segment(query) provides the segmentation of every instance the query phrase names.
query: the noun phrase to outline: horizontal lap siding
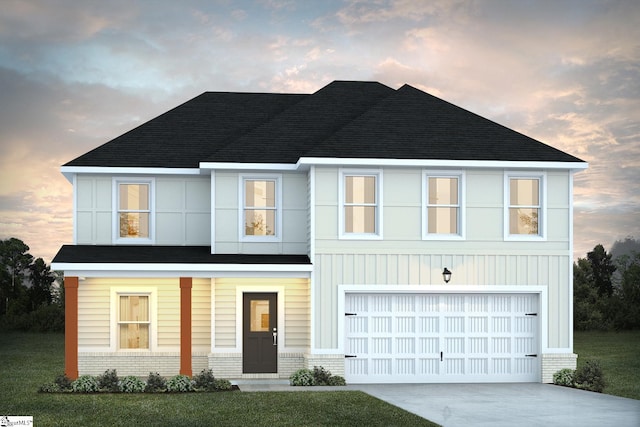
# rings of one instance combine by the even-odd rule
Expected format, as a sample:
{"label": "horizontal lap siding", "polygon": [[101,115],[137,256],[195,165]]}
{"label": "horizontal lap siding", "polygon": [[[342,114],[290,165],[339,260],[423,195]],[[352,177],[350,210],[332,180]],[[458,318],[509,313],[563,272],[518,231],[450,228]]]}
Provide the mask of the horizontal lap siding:
{"label": "horizontal lap siding", "polygon": [[192,286],[192,344],[194,349],[205,351],[210,350],[211,340],[211,279],[193,279]]}
{"label": "horizontal lap siding", "polygon": [[216,348],[236,348],[236,304],[235,285],[228,279],[213,279],[213,283],[215,295],[215,304],[214,308],[215,322],[215,327],[214,336]]}
{"label": "horizontal lap siding", "polygon": [[79,281],[78,294],[78,344],[79,348],[88,347],[96,348],[103,347],[108,350],[110,344],[110,285],[102,279],[87,279]]}

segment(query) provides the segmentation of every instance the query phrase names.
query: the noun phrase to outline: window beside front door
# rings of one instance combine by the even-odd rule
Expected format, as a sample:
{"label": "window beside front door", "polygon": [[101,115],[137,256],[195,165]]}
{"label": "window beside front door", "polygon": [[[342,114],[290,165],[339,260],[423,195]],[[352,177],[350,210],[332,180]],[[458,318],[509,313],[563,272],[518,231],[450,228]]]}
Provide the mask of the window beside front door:
{"label": "window beside front door", "polygon": [[118,349],[150,349],[150,300],[149,295],[118,295]]}
{"label": "window beside front door", "polygon": [[343,171],[340,192],[341,205],[340,210],[341,238],[378,238],[382,237],[381,228],[381,192],[380,188],[381,172],[367,173]]}

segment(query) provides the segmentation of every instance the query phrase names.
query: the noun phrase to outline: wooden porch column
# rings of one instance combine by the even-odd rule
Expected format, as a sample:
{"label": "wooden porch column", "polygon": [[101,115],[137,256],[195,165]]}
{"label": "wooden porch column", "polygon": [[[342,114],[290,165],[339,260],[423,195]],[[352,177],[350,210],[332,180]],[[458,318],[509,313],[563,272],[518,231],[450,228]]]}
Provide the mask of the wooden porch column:
{"label": "wooden porch column", "polygon": [[79,377],[78,367],[78,295],[79,277],[64,277],[65,301],[65,367],[64,371],[66,376],[73,381]]}
{"label": "wooden porch column", "polygon": [[180,363],[180,375],[192,376],[192,277],[185,278],[181,277],[180,280]]}

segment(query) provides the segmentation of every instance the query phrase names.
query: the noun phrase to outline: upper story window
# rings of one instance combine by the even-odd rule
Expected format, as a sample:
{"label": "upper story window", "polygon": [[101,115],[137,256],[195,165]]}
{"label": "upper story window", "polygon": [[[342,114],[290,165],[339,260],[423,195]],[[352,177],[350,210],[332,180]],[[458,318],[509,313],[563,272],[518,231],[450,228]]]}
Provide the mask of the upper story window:
{"label": "upper story window", "polygon": [[241,214],[241,240],[279,240],[281,235],[281,223],[282,225],[280,177],[276,176],[263,177],[261,176],[241,176],[241,181],[242,195],[241,193],[242,206],[240,210]]}
{"label": "upper story window", "polygon": [[341,238],[378,238],[382,237],[381,228],[381,211],[380,207],[381,193],[381,172],[342,171],[341,175],[342,179],[340,190],[340,197],[341,203],[340,214]]}
{"label": "upper story window", "polygon": [[545,237],[544,229],[544,193],[544,175],[524,175],[506,174],[505,179],[505,239],[514,239],[543,238]]}
{"label": "upper story window", "polygon": [[116,212],[114,220],[115,237],[114,241],[133,243],[151,243],[153,239],[153,180],[129,181],[115,180],[114,188]]}
{"label": "upper story window", "polygon": [[150,299],[149,295],[118,295],[118,349],[150,349]]}
{"label": "upper story window", "polygon": [[463,219],[464,215],[463,194],[464,174],[460,172],[438,172],[424,171],[423,176],[423,239],[454,239],[463,237],[464,223]]}

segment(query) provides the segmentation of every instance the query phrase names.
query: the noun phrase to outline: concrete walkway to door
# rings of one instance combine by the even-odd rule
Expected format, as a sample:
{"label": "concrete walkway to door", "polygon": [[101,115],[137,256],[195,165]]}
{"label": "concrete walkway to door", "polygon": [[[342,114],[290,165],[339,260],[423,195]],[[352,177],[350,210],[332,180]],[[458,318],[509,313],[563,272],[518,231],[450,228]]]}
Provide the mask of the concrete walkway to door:
{"label": "concrete walkway to door", "polygon": [[376,384],[348,385],[346,389],[359,390],[446,427],[471,426],[511,427],[516,426],[595,426],[640,427],[640,401],[547,384],[533,383],[503,384]]}

